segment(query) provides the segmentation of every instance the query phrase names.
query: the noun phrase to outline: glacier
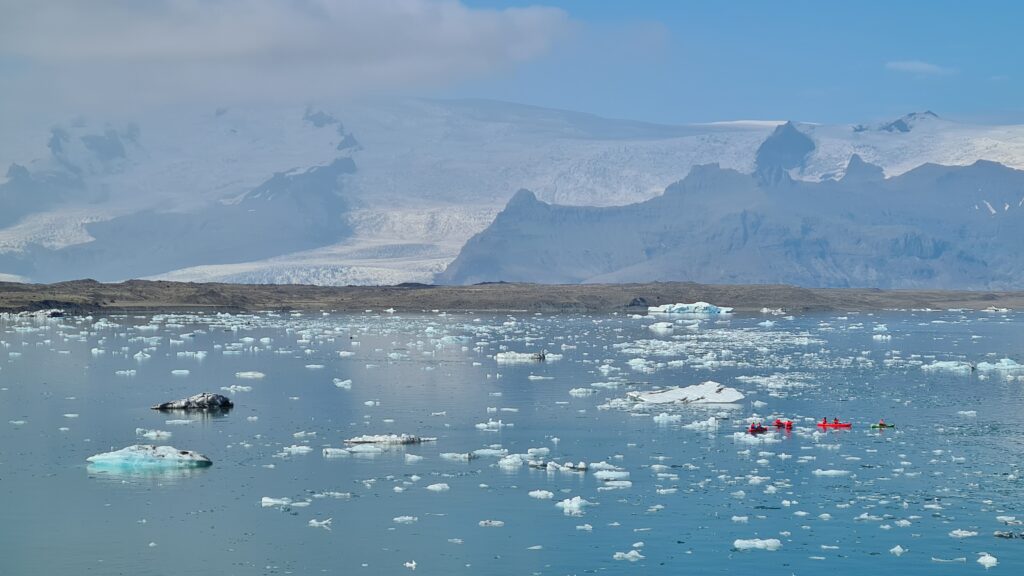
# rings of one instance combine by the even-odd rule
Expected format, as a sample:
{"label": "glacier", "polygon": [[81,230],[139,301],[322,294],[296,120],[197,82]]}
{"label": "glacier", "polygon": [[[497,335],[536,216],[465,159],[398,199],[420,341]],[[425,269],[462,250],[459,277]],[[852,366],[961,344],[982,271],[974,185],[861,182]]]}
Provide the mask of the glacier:
{"label": "glacier", "polygon": [[[86,276],[109,282],[133,278],[262,283],[373,284],[431,281],[446,270],[468,240],[487,227],[517,189],[530,189],[539,201],[561,205],[612,207],[648,201],[699,166],[715,162],[723,169],[756,175],[765,186],[840,180],[865,183],[900,176],[930,162],[961,167],[982,159],[1024,169],[1024,127],[962,123],[923,111],[874,125],[836,125],[774,121],[719,122],[674,126],[602,118],[592,115],[491,101],[381,99],[320,109],[283,106],[174,109],[139,117],[81,119],[21,130],[0,141],[0,263],[0,279],[11,281],[57,281]],[[1004,212],[1004,206],[1017,207],[1020,200],[980,198],[978,210]]]}

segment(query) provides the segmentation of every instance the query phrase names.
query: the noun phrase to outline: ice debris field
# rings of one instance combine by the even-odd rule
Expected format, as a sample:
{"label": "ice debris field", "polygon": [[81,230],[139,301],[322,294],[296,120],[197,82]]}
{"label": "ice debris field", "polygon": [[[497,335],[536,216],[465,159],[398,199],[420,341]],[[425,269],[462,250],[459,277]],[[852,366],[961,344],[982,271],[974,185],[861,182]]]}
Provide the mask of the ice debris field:
{"label": "ice debris field", "polygon": [[[786,572],[1019,573],[1024,564],[1024,489],[1020,416],[1024,403],[1024,315],[1005,310],[896,311],[872,314],[787,316],[781,309],[740,316],[723,307],[687,305],[640,315],[447,314],[439,312],[188,314],[84,316],[0,315],[0,497],[4,503],[0,548],[4,573],[157,574],[173,555],[175,573],[290,574],[403,574],[744,573],[778,566]],[[822,417],[853,423],[850,429],[820,429]],[[769,427],[763,435],[746,433],[753,421]],[[794,421],[792,431],[771,426],[776,419]],[[882,417],[896,429],[871,430]]]}

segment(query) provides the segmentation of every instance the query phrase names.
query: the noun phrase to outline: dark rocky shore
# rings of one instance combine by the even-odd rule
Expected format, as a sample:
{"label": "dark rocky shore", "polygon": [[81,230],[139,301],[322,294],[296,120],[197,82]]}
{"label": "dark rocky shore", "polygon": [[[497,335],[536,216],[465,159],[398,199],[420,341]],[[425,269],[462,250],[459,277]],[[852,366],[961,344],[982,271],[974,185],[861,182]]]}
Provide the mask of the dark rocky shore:
{"label": "dark rocky shore", "polygon": [[896,309],[1001,308],[1024,309],[1024,292],[927,291],[855,289],[812,289],[779,285],[704,285],[681,282],[637,284],[554,285],[499,283],[465,286],[436,286],[415,284],[380,287],[331,287],[300,285],[258,285],[148,281],[135,280],[107,285],[89,279],[51,284],[0,283],[0,311],[15,312],[59,308],[71,314],[104,312],[222,311],[295,310],[354,311],[392,309],[399,311],[505,311],[584,312],[646,311],[646,307],[667,303],[705,301],[734,308],[738,312],[756,312],[766,307],[794,313],[820,311],[862,311]]}

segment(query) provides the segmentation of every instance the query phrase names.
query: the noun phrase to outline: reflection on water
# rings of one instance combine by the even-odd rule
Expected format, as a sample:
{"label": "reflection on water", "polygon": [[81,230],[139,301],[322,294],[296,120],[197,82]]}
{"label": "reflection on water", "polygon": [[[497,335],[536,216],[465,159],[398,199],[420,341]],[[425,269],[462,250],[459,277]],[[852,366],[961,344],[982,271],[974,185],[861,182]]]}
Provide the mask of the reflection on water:
{"label": "reflection on water", "polygon": [[165,467],[151,466],[145,467],[96,464],[88,464],[86,468],[89,478],[101,481],[124,483],[143,484],[166,485],[178,483],[196,478],[208,473],[211,467]]}

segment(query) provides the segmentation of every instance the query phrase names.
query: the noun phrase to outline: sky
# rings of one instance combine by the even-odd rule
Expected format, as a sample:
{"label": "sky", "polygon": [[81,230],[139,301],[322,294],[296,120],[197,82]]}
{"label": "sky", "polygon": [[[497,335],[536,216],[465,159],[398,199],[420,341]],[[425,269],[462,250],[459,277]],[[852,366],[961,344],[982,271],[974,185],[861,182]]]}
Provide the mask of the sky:
{"label": "sky", "polygon": [[1024,44],[1018,40],[1024,3],[1005,1],[853,2],[763,1],[419,0],[50,0],[44,2],[0,0],[0,124],[15,118],[144,111],[157,105],[296,104],[389,96],[496,99],[659,123],[682,123],[745,119],[786,119],[830,123],[874,122],[925,109],[953,119],[989,123],[1024,122]]}

